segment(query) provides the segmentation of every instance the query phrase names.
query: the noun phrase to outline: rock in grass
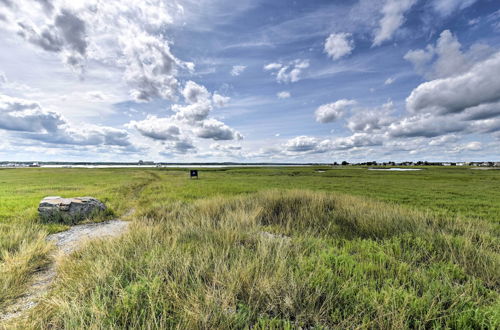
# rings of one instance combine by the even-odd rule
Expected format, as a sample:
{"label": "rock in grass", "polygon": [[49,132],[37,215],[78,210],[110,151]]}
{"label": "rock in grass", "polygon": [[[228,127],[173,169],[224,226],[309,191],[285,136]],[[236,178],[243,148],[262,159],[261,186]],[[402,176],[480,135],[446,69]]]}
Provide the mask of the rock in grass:
{"label": "rock in grass", "polygon": [[92,217],[106,210],[106,206],[96,198],[89,197],[64,198],[57,196],[49,196],[51,197],[46,197],[39,203],[38,211],[41,219],[47,222],[52,222],[75,223],[80,220]]}

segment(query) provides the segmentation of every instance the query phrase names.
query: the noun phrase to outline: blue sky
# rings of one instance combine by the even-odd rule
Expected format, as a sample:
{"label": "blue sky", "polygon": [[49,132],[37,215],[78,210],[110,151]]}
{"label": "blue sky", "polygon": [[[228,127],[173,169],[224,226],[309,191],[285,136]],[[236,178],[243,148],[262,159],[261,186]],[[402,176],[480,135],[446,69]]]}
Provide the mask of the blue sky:
{"label": "blue sky", "polygon": [[448,161],[500,160],[500,2],[493,0],[387,0],[331,1],[241,0],[237,2],[222,0],[113,0],[109,1],[31,0],[22,1],[0,0],[0,160],[123,161],[147,160],[185,162],[195,161],[300,162],[437,160]]}

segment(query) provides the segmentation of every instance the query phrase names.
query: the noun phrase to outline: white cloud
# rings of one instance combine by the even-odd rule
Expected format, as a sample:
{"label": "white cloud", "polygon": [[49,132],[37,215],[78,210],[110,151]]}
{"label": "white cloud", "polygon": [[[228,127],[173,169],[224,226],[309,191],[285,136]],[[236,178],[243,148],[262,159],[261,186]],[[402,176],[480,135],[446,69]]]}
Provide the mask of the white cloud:
{"label": "white cloud", "polygon": [[25,139],[29,139],[52,144],[91,145],[109,145],[126,147],[130,146],[129,137],[126,131],[109,127],[102,126],[81,124],[77,126],[70,123],[59,113],[52,111],[44,110],[38,103],[27,100],[0,95],[0,130],[18,132],[18,136]]}
{"label": "white cloud", "polygon": [[291,97],[291,93],[287,91],[284,91],[277,93],[277,97],[280,99],[286,99]]}
{"label": "white cloud", "polygon": [[238,132],[221,122],[217,120],[213,119],[208,119],[202,123],[201,127],[195,130],[196,136],[202,138],[206,139],[221,140],[239,140],[244,137]]}
{"label": "white cloud", "polygon": [[188,81],[185,85],[184,89],[182,90],[182,94],[184,98],[186,103],[191,104],[197,103],[200,102],[205,102],[209,99],[210,94],[206,88],[192,81]]}
{"label": "white cloud", "polygon": [[279,63],[270,63],[264,66],[264,68],[265,71],[277,70],[281,68],[282,68],[283,64]]}
{"label": "white cloud", "polygon": [[142,135],[148,137],[155,140],[160,140],[167,141],[165,140],[175,141],[180,139],[181,131],[177,123],[176,123],[170,118],[159,118],[155,116],[148,116],[145,120],[139,121],[132,121],[126,126],[130,128],[135,128]]}
{"label": "white cloud", "polygon": [[233,76],[238,76],[244,72],[246,70],[247,66],[241,65],[235,65],[237,66],[233,66],[231,72],[229,73]]}
{"label": "white cloud", "polygon": [[382,135],[362,133],[356,133],[352,135],[347,137],[338,138],[332,141],[332,149],[347,150],[347,149],[360,148],[374,146],[378,146],[383,144],[383,137]]}
{"label": "white cloud", "polygon": [[384,129],[394,121],[396,120],[391,116],[395,109],[392,100],[383,105],[379,108],[371,109],[360,109],[352,116],[347,120],[347,126],[351,131],[356,132],[363,132],[367,133],[377,131]]}
{"label": "white cloud", "polygon": [[456,113],[461,112],[468,108],[478,106],[485,103],[490,103],[500,101],[500,67],[500,52],[490,58],[473,66],[469,71],[460,75],[442,79],[439,79],[424,83],[415,88],[407,99],[406,102],[407,109],[412,112],[451,113]]}
{"label": "white cloud", "polygon": [[474,64],[487,58],[493,54],[494,50],[490,47],[484,44],[477,43],[472,45],[467,52],[463,52],[461,44],[453,34],[448,30],[444,30],[440,35],[435,45],[430,44],[424,49],[412,50],[408,51],[404,58],[413,64],[418,73],[430,79],[443,78],[454,76],[468,71]]}
{"label": "white cloud", "polygon": [[478,0],[433,0],[432,4],[435,11],[439,13],[443,16],[448,16],[454,12],[458,10],[462,10],[470,6],[476,2]]}
{"label": "white cloud", "polygon": [[206,100],[195,103],[186,105],[173,104],[171,108],[176,114],[176,118],[179,120],[186,120],[190,122],[198,122],[202,121],[206,119],[213,108],[211,101]]}
{"label": "white cloud", "polygon": [[321,140],[317,138],[308,136],[298,136],[287,141],[283,146],[286,151],[296,153],[320,153],[327,152],[330,148],[329,149],[330,140]]}
{"label": "white cloud", "polygon": [[212,97],[212,100],[215,106],[219,107],[223,107],[227,105],[230,101],[230,97],[223,96],[219,94],[215,93],[214,93]]}
{"label": "white cloud", "polygon": [[4,20],[0,28],[23,38],[40,49],[57,54],[62,58],[63,62],[85,75],[85,65],[90,61],[112,66],[123,71],[125,80],[129,83],[131,89],[130,93],[138,101],[149,101],[154,98],[175,99],[178,86],[176,76],[179,70],[193,71],[195,65],[177,59],[170,50],[169,43],[163,33],[165,26],[173,23],[173,16],[178,13],[177,5],[158,0],[139,1],[117,0],[104,2],[60,0],[53,1],[37,0],[37,2],[21,1],[12,2],[3,12]]}
{"label": "white cloud", "polygon": [[315,112],[315,117],[317,122],[324,123],[332,122],[337,120],[343,116],[346,110],[347,110],[352,106],[356,104],[356,101],[352,100],[342,99],[335,102],[323,105],[317,108]]}
{"label": "white cloud", "polygon": [[416,2],[418,0],[386,0],[381,12],[382,12],[383,16],[379,23],[379,27],[376,31],[373,42],[373,45],[376,46],[381,45],[383,42],[391,39],[396,31],[402,26],[405,20],[404,16]]}
{"label": "white cloud", "polygon": [[302,71],[310,66],[309,60],[296,59],[296,60],[286,63],[288,64],[276,63],[271,63],[264,66],[264,71],[276,71],[272,73],[276,78],[276,82],[283,83],[298,82],[301,78]]}
{"label": "white cloud", "polygon": [[388,77],[384,83],[384,85],[390,85],[394,83],[396,79],[392,77],[389,77],[389,79]]}
{"label": "white cloud", "polygon": [[349,33],[333,33],[325,40],[324,50],[334,61],[350,54],[354,48],[354,43],[352,39],[352,35]]}

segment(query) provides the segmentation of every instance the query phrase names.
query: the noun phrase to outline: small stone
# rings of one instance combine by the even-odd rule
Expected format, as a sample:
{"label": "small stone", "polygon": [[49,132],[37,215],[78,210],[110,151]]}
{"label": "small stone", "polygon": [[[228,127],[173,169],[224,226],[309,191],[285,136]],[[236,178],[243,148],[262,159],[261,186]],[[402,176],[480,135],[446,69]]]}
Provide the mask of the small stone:
{"label": "small stone", "polygon": [[44,221],[51,222],[60,222],[73,224],[79,221],[93,216],[102,211],[106,210],[106,206],[96,198],[90,197],[63,198],[59,196],[50,196],[43,199],[40,203],[38,209],[39,215]]}

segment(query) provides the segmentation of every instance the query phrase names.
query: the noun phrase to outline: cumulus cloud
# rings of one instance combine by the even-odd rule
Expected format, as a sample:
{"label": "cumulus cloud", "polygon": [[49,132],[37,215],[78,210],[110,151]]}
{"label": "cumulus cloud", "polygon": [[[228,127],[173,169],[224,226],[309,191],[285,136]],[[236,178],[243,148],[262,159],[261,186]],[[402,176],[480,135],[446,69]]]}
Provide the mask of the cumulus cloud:
{"label": "cumulus cloud", "polygon": [[43,110],[38,103],[18,98],[14,98],[4,95],[0,95],[0,129],[15,131],[30,132],[55,132],[59,126],[65,124],[65,122],[59,113]]}
{"label": "cumulus cloud", "polygon": [[270,63],[264,66],[264,71],[272,71],[272,74],[276,77],[276,81],[280,83],[284,83],[297,82],[301,79],[302,71],[310,66],[309,60],[296,59],[296,60],[289,62],[285,64],[281,63]]}
{"label": "cumulus cloud", "polygon": [[431,114],[423,114],[404,118],[391,124],[388,128],[388,132],[391,137],[405,138],[410,137],[425,137],[430,138],[452,133],[462,132],[468,127],[467,123],[461,121],[455,118],[436,117]]}
{"label": "cumulus cloud", "polygon": [[373,42],[373,46],[377,46],[382,44],[383,42],[391,39],[396,31],[402,26],[405,20],[405,15],[411,8],[415,4],[417,0],[386,0],[386,1],[381,11],[383,16],[379,22],[379,28],[376,30]]}
{"label": "cumulus cloud", "polygon": [[12,131],[19,132],[21,137],[47,143],[58,144],[87,145],[97,145],[130,146],[129,137],[126,131],[109,127],[93,125],[82,125],[76,126],[71,124],[59,113],[52,111],[44,110],[37,102],[11,97],[4,95],[0,95],[0,129],[8,131]]}
{"label": "cumulus cloud", "polygon": [[230,97],[219,95],[221,94],[215,93],[214,93],[212,97],[212,101],[215,106],[220,107],[225,107],[230,101]]}
{"label": "cumulus cloud", "polygon": [[211,101],[207,100],[204,100],[199,102],[191,104],[186,105],[182,105],[176,104],[172,105],[172,110],[176,112],[176,118],[179,120],[186,120],[192,123],[199,122],[205,120],[208,116],[210,112],[213,108]]}
{"label": "cumulus cloud", "polygon": [[277,93],[277,97],[280,99],[286,99],[291,97],[291,93],[287,91],[284,91]]}
{"label": "cumulus cloud", "polygon": [[363,132],[368,133],[381,130],[385,128],[396,120],[391,116],[395,109],[392,101],[390,101],[378,108],[372,109],[360,109],[352,116],[347,120],[347,126],[351,131],[356,132]]}
{"label": "cumulus cloud", "polygon": [[297,153],[322,153],[327,152],[330,148],[329,149],[330,141],[328,140],[321,140],[317,138],[308,136],[299,136],[289,140],[283,145],[286,151]]}
{"label": "cumulus cloud", "polygon": [[427,112],[444,114],[461,112],[468,108],[494,102],[500,101],[500,81],[498,77],[500,73],[500,53],[496,53],[495,55],[488,59],[475,65],[467,72],[459,75],[443,79],[438,79],[424,83],[415,88],[406,100],[406,107],[411,112]]}
{"label": "cumulus cloud", "polygon": [[354,48],[354,43],[352,39],[352,35],[349,33],[332,33],[326,40],[324,46],[324,50],[334,61],[350,54]]}
{"label": "cumulus cloud", "polygon": [[142,135],[148,137],[155,140],[160,140],[164,141],[168,140],[173,141],[178,140],[181,133],[180,128],[169,118],[159,118],[155,116],[148,116],[145,120],[139,121],[132,121],[126,126],[130,128],[134,128]]}
{"label": "cumulus cloud", "polygon": [[221,122],[217,120],[213,119],[208,119],[202,123],[201,127],[195,130],[196,136],[202,138],[206,139],[221,140],[239,140],[244,137],[240,133]]}
{"label": "cumulus cloud", "polygon": [[352,106],[356,104],[356,101],[352,100],[342,99],[335,102],[323,105],[317,108],[315,112],[315,117],[317,122],[323,123],[327,123],[332,122],[337,120],[343,116],[346,110],[347,110]]}
{"label": "cumulus cloud", "polygon": [[466,52],[462,51],[462,46],[456,37],[448,30],[444,30],[440,35],[435,45],[430,44],[424,49],[411,50],[403,57],[414,65],[416,72],[430,79],[443,78],[454,76],[468,71],[474,64],[487,58],[494,53],[493,49],[486,45],[478,43],[472,45]]}
{"label": "cumulus cloud", "polygon": [[129,83],[132,96],[138,101],[149,101],[155,98],[174,100],[178,89],[177,75],[179,70],[194,71],[194,64],[182,61],[175,57],[170,50],[169,41],[163,32],[165,27],[173,22],[173,17],[178,11],[177,4],[165,2],[161,0],[136,1],[120,0],[101,2],[81,2],[66,0],[53,1],[45,0],[36,0],[38,7],[33,1],[8,2],[12,5],[4,12],[4,23],[1,28],[20,36],[30,43],[46,51],[59,54],[65,63],[83,73],[87,59],[114,66],[123,70],[125,80]]}
{"label": "cumulus cloud", "polygon": [[183,95],[186,102],[187,103],[192,104],[200,102],[206,102],[210,95],[208,91],[205,87],[198,84],[192,81],[188,81],[185,85],[184,89],[182,91],[182,95]]}
{"label": "cumulus cloud", "polygon": [[360,133],[356,133],[350,136],[335,139],[332,143],[332,149],[345,150],[349,149],[367,147],[374,146],[378,146],[383,144],[383,135],[374,134]]}
{"label": "cumulus cloud", "polygon": [[246,70],[247,66],[241,65],[235,65],[237,66],[233,66],[231,72],[229,73],[233,76],[238,76],[244,72]]}

